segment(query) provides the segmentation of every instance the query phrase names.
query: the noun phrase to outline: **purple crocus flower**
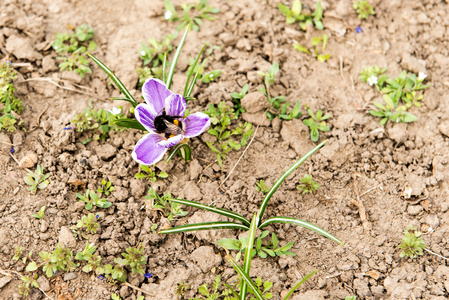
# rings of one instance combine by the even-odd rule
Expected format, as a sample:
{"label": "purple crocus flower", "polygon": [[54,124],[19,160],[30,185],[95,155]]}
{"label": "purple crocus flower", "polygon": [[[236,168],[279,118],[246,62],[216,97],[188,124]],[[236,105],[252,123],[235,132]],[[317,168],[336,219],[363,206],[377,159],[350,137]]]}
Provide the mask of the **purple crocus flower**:
{"label": "purple crocus flower", "polygon": [[199,112],[192,114],[185,118],[186,102],[182,95],[172,93],[161,80],[150,78],[145,81],[142,89],[142,93],[146,103],[139,104],[135,109],[135,117],[145,128],[149,133],[140,139],[136,145],[132,154],[134,160],[143,165],[151,165],[161,160],[167,149],[179,143],[185,138],[191,138],[199,135],[205,131],[210,125],[210,118],[206,114]]}

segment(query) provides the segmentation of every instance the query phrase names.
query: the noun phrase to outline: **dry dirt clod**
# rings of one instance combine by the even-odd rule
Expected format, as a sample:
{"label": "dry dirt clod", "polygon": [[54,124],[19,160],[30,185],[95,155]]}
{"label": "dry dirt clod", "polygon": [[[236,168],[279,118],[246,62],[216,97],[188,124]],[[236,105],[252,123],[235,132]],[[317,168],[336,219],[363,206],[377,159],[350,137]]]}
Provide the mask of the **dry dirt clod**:
{"label": "dry dirt clod", "polygon": [[20,168],[30,168],[34,166],[37,163],[38,159],[37,154],[33,152],[29,152],[20,160],[19,165]]}

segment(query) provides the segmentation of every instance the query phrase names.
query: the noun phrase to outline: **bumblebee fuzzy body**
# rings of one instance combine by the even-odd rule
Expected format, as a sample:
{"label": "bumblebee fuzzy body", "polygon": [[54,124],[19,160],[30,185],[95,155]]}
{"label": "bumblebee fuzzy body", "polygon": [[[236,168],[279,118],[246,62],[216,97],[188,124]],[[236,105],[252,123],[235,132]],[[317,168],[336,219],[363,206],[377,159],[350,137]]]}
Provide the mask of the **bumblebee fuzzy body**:
{"label": "bumblebee fuzzy body", "polygon": [[158,133],[164,134],[167,139],[174,136],[181,134],[184,132],[182,128],[182,123],[178,120],[175,118],[183,118],[180,116],[170,116],[166,115],[165,110],[166,109],[164,109],[161,115],[157,116],[154,121],[154,125],[157,132]]}

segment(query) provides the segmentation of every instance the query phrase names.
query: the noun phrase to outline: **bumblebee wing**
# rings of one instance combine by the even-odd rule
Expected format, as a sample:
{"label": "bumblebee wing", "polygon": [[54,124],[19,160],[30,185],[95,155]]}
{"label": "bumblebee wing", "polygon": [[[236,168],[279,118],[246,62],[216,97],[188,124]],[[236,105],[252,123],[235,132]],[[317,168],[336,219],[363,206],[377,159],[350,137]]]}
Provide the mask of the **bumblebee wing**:
{"label": "bumblebee wing", "polygon": [[164,119],[163,120],[164,122],[167,127],[167,131],[172,134],[174,135],[178,135],[184,132],[183,131],[179,126],[178,126]]}

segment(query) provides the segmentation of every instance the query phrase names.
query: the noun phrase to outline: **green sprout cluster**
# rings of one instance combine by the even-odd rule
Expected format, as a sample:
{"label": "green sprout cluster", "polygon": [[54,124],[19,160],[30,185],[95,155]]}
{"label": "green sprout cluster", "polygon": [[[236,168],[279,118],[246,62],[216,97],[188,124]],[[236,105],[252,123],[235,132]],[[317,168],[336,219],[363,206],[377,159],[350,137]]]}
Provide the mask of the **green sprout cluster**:
{"label": "green sprout cluster", "polygon": [[285,96],[281,96],[271,97],[270,91],[270,87],[275,83],[276,77],[279,70],[279,63],[274,63],[267,72],[259,72],[259,75],[264,78],[265,87],[261,90],[266,97],[271,107],[266,111],[266,115],[270,121],[277,117],[283,120],[291,120],[295,118],[298,118],[302,115],[301,110],[301,106],[298,100],[297,100],[293,109],[289,112],[286,111],[291,103],[285,103],[287,100]]}
{"label": "green sprout cluster", "polygon": [[81,201],[85,202],[85,209],[90,210],[95,206],[99,207],[100,208],[108,208],[110,207],[112,203],[108,201],[106,200],[108,199],[101,199],[94,191],[87,189],[84,195],[77,193],[76,194],[79,200],[77,201]]}
{"label": "green sprout cluster", "polygon": [[208,59],[207,58],[200,62],[192,58],[189,58],[189,63],[188,61],[189,67],[186,73],[193,72],[194,74],[198,74],[197,79],[201,77],[201,81],[204,83],[209,83],[213,81],[218,78],[221,74],[223,70],[214,70],[206,72],[207,71],[205,71],[208,65],[207,63]]}
{"label": "green sprout cluster", "polygon": [[367,18],[371,15],[375,15],[375,12],[373,7],[369,2],[368,0],[357,0],[357,1],[353,3],[353,9],[355,9],[359,19],[369,19]]}
{"label": "green sprout cluster", "polygon": [[43,271],[48,278],[52,277],[57,271],[62,270],[66,271],[75,269],[77,266],[73,261],[73,254],[68,248],[61,244],[56,245],[56,249],[50,252],[43,251],[39,252],[41,263],[39,264],[35,261],[30,262],[26,267],[26,271],[31,272],[37,271],[41,266]]}
{"label": "green sprout cluster", "polygon": [[154,182],[157,180],[157,177],[162,178],[167,178],[168,176],[169,175],[165,172],[160,171],[157,175],[155,170],[154,172],[149,166],[143,165],[138,166],[140,167],[141,172],[135,174],[135,178],[138,179],[150,178],[151,181]]}
{"label": "green sprout cluster", "polygon": [[259,182],[256,182],[256,189],[258,192],[262,192],[264,194],[268,193],[269,189],[267,185],[264,180],[260,180]]}
{"label": "green sprout cluster", "polygon": [[111,130],[123,132],[127,128],[116,125],[116,121],[121,120],[119,121],[127,120],[125,116],[121,113],[115,115],[101,108],[97,110],[93,109],[86,108],[84,112],[77,115],[72,119],[71,123],[75,125],[78,132],[82,132],[89,131],[87,139],[81,143],[85,144],[93,140],[106,140],[107,137],[109,137],[109,133]]}
{"label": "green sprout cluster", "polygon": [[104,178],[101,183],[101,186],[97,189],[97,193],[99,194],[103,194],[107,196],[114,190],[114,186],[113,186],[111,181],[106,181]]}
{"label": "green sprout cluster", "polygon": [[96,234],[97,230],[99,227],[99,225],[97,221],[99,217],[100,216],[96,215],[89,213],[90,214],[84,216],[79,220],[77,222],[76,226],[74,226],[70,227],[76,238],[79,235],[86,239],[90,239],[89,238],[85,233],[94,234]]}
{"label": "green sprout cluster", "polygon": [[[268,243],[263,243],[263,239],[269,235],[270,231],[262,231],[259,237],[257,237],[256,241],[251,253],[251,257],[253,257],[257,254],[260,258],[266,258],[268,255],[272,257],[286,255],[291,255],[293,258],[296,254],[289,251],[293,246],[295,242],[290,242],[284,246],[280,246],[278,239],[275,233],[272,233],[271,240],[268,241]],[[223,239],[217,242],[220,246],[228,250],[235,250],[239,251],[234,259],[237,261],[241,258],[241,253],[245,251],[247,243],[247,236],[236,239]]]}
{"label": "green sprout cluster", "polygon": [[179,30],[189,25],[194,31],[199,31],[199,26],[203,25],[203,20],[210,20],[212,21],[216,19],[210,14],[216,14],[220,12],[220,8],[214,8],[208,5],[208,0],[200,0],[195,4],[188,4],[184,1],[181,5],[183,12],[178,14],[173,4],[170,0],[165,0],[165,6],[166,12],[164,18],[168,21],[179,21],[182,23],[176,28]]}
{"label": "green sprout cluster", "polygon": [[426,248],[425,243],[422,237],[422,232],[418,231],[411,225],[404,231],[404,236],[402,239],[402,244],[399,245],[399,248],[403,250],[400,255],[401,258],[408,256],[411,260],[418,255],[423,255],[423,250]]}
{"label": "green sprout cluster", "polygon": [[143,245],[141,242],[137,248],[131,247],[130,247],[126,249],[126,253],[122,253],[123,259],[121,258],[116,258],[115,257],[114,262],[122,267],[125,266],[130,266],[132,270],[132,273],[137,274],[144,274],[144,271],[143,266],[146,265],[147,259],[147,257],[143,255]]}
{"label": "green sprout cluster", "polygon": [[306,12],[300,0],[293,0],[291,8],[289,8],[283,4],[279,4],[278,6],[280,10],[286,17],[286,21],[289,25],[299,21],[300,28],[305,31],[306,31],[309,24],[313,24],[317,29],[321,30],[325,29],[322,22],[323,12],[322,6],[320,1],[317,2],[316,8],[314,12],[310,11]]}
{"label": "green sprout cluster", "polygon": [[[207,111],[205,113],[210,116],[211,123],[211,127],[207,132],[217,138],[218,147],[214,146],[214,142],[205,142],[208,146],[217,156],[217,160],[220,166],[223,166],[222,161],[226,156],[226,153],[232,150],[238,150],[247,144],[247,142],[253,133],[252,124],[247,122],[243,124],[239,123],[237,126],[233,126],[232,121],[237,119],[234,109],[222,101],[217,106],[210,104]],[[240,136],[241,134],[242,138],[240,142],[235,141],[231,136]]]}
{"label": "green sprout cluster", "polygon": [[0,62],[0,132],[3,128],[7,131],[12,132],[16,130],[15,124],[17,123],[16,118],[12,112],[19,114],[21,113],[23,109],[21,100],[14,97],[15,89],[12,83],[14,79],[17,79],[17,74],[13,67],[11,62],[6,61],[4,62]]}
{"label": "green sprout cluster", "polygon": [[326,132],[330,130],[330,129],[326,124],[325,120],[326,120],[331,116],[327,115],[323,116],[323,112],[320,110],[318,110],[315,115],[309,108],[307,111],[311,118],[303,120],[303,123],[310,128],[310,136],[312,141],[317,142],[319,139],[319,131]]}
{"label": "green sprout cluster", "polygon": [[185,216],[189,212],[182,210],[182,209],[180,204],[170,200],[172,199],[171,192],[167,192],[167,194],[160,196],[156,193],[152,187],[149,188],[148,196],[145,197],[146,206],[150,209],[161,211],[168,220],[171,221],[176,217],[181,217]]}
{"label": "green sprout cluster", "polygon": [[[330,58],[330,54],[324,54],[328,41],[328,37],[325,33],[320,37],[314,37],[312,40],[311,44],[314,50],[315,55],[318,61],[323,62],[324,62]],[[307,53],[307,54],[312,55],[311,51],[305,47],[300,45],[299,43],[295,43],[294,45],[293,43],[293,48],[300,52]],[[321,43],[321,48],[320,46]]]}
{"label": "green sprout cluster", "polygon": [[320,185],[320,184],[313,180],[313,179],[312,175],[307,174],[306,173],[300,181],[302,182],[297,186],[297,189],[304,194],[309,193],[313,193],[319,189]]}
{"label": "green sprout cluster", "polygon": [[24,175],[23,179],[26,184],[32,186],[28,189],[31,191],[34,191],[36,194],[38,189],[44,189],[48,186],[50,182],[46,179],[49,178],[50,174],[44,174],[43,171],[43,167],[42,165],[38,165],[34,173],[28,173],[25,177]]}
{"label": "green sprout cluster", "polygon": [[417,120],[416,116],[406,110],[413,106],[418,107],[422,106],[421,102],[423,98],[422,90],[428,89],[431,85],[422,84],[426,76],[422,73],[418,76],[402,71],[398,77],[392,79],[385,74],[386,68],[382,69],[377,66],[374,67],[366,67],[361,71],[359,79],[363,81],[375,86],[378,91],[382,94],[385,105],[374,101],[374,106],[379,110],[370,110],[371,115],[381,118],[380,125],[385,125],[390,120],[397,123],[412,122]]}
{"label": "green sprout cluster", "polygon": [[231,96],[234,106],[233,108],[236,116],[238,118],[240,114],[246,112],[246,111],[241,105],[241,101],[247,93],[249,88],[249,84],[245,84],[240,92],[235,92],[231,93]]}
{"label": "green sprout cluster", "polygon": [[45,212],[46,206],[42,206],[38,213],[37,214],[33,214],[32,217],[39,219],[43,219],[44,218],[44,214]]}
{"label": "green sprout cluster", "polygon": [[54,43],[53,42],[52,47],[58,54],[65,55],[57,58],[63,61],[58,65],[61,71],[69,70],[70,71],[74,71],[84,78],[86,73],[89,74],[93,71],[88,67],[90,63],[86,55],[87,51],[91,52],[97,49],[97,44],[92,39],[94,35],[94,30],[89,24],[82,24],[73,31],[69,33],[57,33]]}

